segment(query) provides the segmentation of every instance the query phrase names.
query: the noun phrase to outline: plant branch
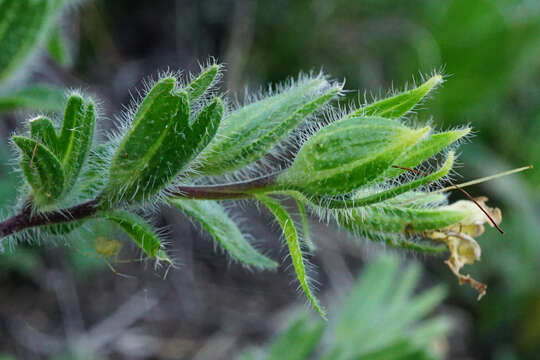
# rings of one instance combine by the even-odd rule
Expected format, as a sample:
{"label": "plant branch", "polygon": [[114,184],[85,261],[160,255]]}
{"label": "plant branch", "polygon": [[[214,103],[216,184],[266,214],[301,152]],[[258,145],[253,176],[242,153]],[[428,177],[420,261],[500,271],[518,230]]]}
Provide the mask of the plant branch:
{"label": "plant branch", "polygon": [[25,229],[40,226],[53,225],[82,219],[93,215],[99,208],[99,204],[98,200],[92,200],[87,202],[80,204],[70,208],[46,212],[31,213],[26,206],[23,209],[19,214],[0,222],[0,238],[13,234]]}
{"label": "plant branch", "polygon": [[257,190],[264,189],[268,189],[280,173],[274,173],[267,175],[245,181],[225,184],[193,186],[178,186],[168,194],[173,197],[187,198],[210,199],[216,200],[225,199],[231,199],[242,198],[251,196],[251,193]]}
{"label": "plant branch", "polygon": [[[19,232],[25,229],[41,226],[53,225],[70,222],[87,218],[93,215],[102,208],[100,199],[99,198],[68,208],[45,212],[32,213],[30,205],[27,201],[20,213],[5,220],[0,223],[0,238]],[[219,185],[199,186],[179,186],[169,193],[170,196],[182,198],[203,199],[232,199],[243,198],[251,196],[250,192],[267,187],[275,180],[278,174],[271,174],[266,176],[261,177],[242,182]]]}

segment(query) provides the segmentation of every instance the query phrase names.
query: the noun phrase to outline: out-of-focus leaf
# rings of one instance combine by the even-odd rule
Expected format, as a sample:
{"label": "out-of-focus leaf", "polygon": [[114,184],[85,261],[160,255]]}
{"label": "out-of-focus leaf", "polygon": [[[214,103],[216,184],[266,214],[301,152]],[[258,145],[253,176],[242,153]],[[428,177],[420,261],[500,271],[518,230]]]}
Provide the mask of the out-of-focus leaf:
{"label": "out-of-focus leaf", "polygon": [[61,32],[58,26],[54,26],[52,30],[47,44],[47,50],[50,56],[61,65],[65,66],[70,64],[72,60],[67,45],[67,41]]}
{"label": "out-of-focus leaf", "polygon": [[[419,270],[411,266],[406,272],[399,271],[399,261],[395,257],[385,256],[379,258],[367,268],[341,308],[332,334],[331,347],[324,359],[346,360],[351,359],[407,359],[418,351],[428,352],[428,345],[447,331],[449,327],[448,322],[440,319],[428,320],[417,323],[424,317],[438,304],[443,300],[444,292],[440,287],[432,288],[417,296],[413,296],[412,292],[418,280]],[[392,351],[397,345],[401,351]],[[431,332],[424,331],[429,328]]]}
{"label": "out-of-focus leaf", "polygon": [[36,111],[51,112],[59,113],[63,108],[65,100],[65,90],[47,85],[34,85],[11,92],[0,94],[0,111],[9,111],[19,109],[27,109]]}
{"label": "out-of-focus leaf", "polygon": [[315,321],[302,317],[296,320],[269,345],[265,351],[253,349],[243,354],[241,359],[269,359],[300,360],[304,359],[333,360],[434,360],[442,358],[442,354],[433,351],[434,341],[440,341],[449,330],[450,324],[446,318],[440,317],[425,318],[442,301],[444,292],[440,287],[435,287],[414,296],[414,289],[417,285],[420,275],[420,267],[412,264],[404,270],[395,256],[381,255],[365,268],[357,282],[343,303],[329,312],[329,322]]}
{"label": "out-of-focus leaf", "polygon": [[269,348],[266,360],[299,360],[308,359],[315,349],[322,337],[325,327],[325,323],[319,319],[315,320],[311,320],[307,317],[303,316],[297,319],[283,332],[279,336]]}
{"label": "out-of-focus leaf", "polygon": [[0,83],[4,82],[11,75],[19,68],[24,65],[41,44],[46,40],[50,28],[56,19],[64,1],[62,0],[3,0],[0,4]]}

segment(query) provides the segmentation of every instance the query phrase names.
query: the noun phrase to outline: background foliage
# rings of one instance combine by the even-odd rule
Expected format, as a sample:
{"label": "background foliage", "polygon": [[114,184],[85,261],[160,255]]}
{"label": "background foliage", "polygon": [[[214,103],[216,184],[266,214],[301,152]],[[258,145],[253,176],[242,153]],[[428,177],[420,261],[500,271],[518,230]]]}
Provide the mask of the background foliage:
{"label": "background foliage", "polygon": [[[301,70],[323,68],[337,78],[346,78],[348,88],[385,90],[411,80],[410,74],[444,68],[449,80],[418,115],[422,120],[432,114],[436,128],[469,123],[478,131],[474,143],[463,146],[463,174],[470,178],[536,162],[540,154],[540,21],[540,6],[536,1],[458,0],[439,2],[420,0],[405,2],[383,1],[177,1],[168,0],[158,2],[90,1],[69,7],[60,21],[60,33],[68,37],[72,66],[60,66],[47,55],[33,55],[27,73],[10,87],[22,92],[25,84],[43,83],[58,87],[80,87],[100,95],[106,115],[118,113],[118,106],[130,102],[125,89],[139,86],[139,80],[159,69],[198,68],[195,60],[215,56],[227,63],[226,86],[235,92],[248,83],[253,89],[269,81],[279,81]],[[2,256],[1,323],[1,349],[9,353],[46,356],[63,353],[76,345],[93,353],[129,356],[145,354],[132,343],[137,340],[150,355],[208,358],[225,351],[232,353],[246,343],[261,342],[274,332],[282,310],[298,299],[286,280],[276,274],[253,275],[227,264],[226,258],[214,254],[210,241],[199,241],[199,231],[166,211],[160,224],[169,224],[179,236],[173,247],[183,265],[181,271],[170,273],[166,281],[157,280],[151,271],[140,276],[137,265],[125,264],[119,271],[138,274],[135,280],[121,279],[109,271],[100,260],[84,256],[86,242],[68,248],[18,249],[15,256]],[[457,322],[447,347],[448,358],[464,357],[506,359],[534,359],[539,349],[540,300],[539,269],[539,172],[535,169],[522,175],[478,186],[471,190],[475,194],[487,194],[503,211],[504,239],[493,232],[484,236],[482,260],[471,273],[489,282],[488,296],[477,303],[466,288],[457,288],[438,260],[422,261],[429,273],[428,282],[450,284],[444,308]],[[339,294],[351,284],[366,258],[373,258],[374,247],[359,250],[333,240],[344,235],[316,227],[315,240],[327,255],[313,261],[320,267],[322,289]],[[269,217],[255,214],[248,224],[258,238],[277,238],[278,231],[268,235]],[[0,191],[2,203],[8,203],[16,180],[2,163]],[[2,140],[24,119],[18,111],[1,115]],[[0,100],[0,109],[19,108],[22,100],[41,98],[10,95],[9,100]],[[116,309],[137,309],[138,315],[119,323]],[[22,340],[31,334],[37,340],[29,345]],[[107,340],[95,340],[97,334],[109,334]],[[125,248],[125,257],[135,257],[135,252]],[[278,244],[268,252],[280,254]],[[1,159],[8,159],[4,143]],[[365,96],[351,92],[351,99]]]}

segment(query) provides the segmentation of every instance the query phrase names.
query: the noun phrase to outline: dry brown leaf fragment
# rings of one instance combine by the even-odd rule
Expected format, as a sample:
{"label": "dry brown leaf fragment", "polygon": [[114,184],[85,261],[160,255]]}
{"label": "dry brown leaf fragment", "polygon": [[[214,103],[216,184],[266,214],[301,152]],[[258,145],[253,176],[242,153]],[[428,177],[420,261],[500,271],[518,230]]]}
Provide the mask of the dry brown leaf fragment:
{"label": "dry brown leaf fragment", "polygon": [[[481,248],[474,238],[484,233],[484,222],[492,225],[488,216],[479,208],[477,204],[469,200],[461,200],[447,207],[458,210],[465,211],[470,214],[459,222],[438,230],[425,232],[424,236],[431,239],[445,243],[450,251],[450,256],[445,262],[458,279],[460,284],[467,283],[478,291],[478,301],[486,294],[487,285],[477,281],[468,275],[461,274],[460,271],[465,265],[473,263],[480,260],[481,254]],[[500,209],[486,206],[487,197],[481,197],[474,199],[491,217],[497,225],[502,221],[502,215]]]}

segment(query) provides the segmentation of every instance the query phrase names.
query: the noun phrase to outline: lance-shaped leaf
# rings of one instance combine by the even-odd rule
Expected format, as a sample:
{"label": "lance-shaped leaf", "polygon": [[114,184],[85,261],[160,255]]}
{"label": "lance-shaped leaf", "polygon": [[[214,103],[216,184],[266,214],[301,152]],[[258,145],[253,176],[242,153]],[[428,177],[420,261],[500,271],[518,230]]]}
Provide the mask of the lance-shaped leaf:
{"label": "lance-shaped leaf", "polygon": [[303,256],[297,232],[293,220],[287,211],[276,201],[265,195],[256,195],[256,198],[267,207],[277,220],[281,227],[288,246],[289,251],[294,268],[301,287],[303,291],[313,307],[323,318],[327,315],[318,302],[310,287]]}
{"label": "lance-shaped leaf", "polygon": [[64,95],[64,90],[59,88],[43,85],[34,85],[0,95],[0,111],[9,111],[19,109],[27,109],[46,112],[60,112],[63,108],[65,100]]}
{"label": "lance-shaped leaf", "polygon": [[299,214],[301,219],[303,240],[309,250],[312,252],[316,251],[316,246],[313,241],[311,235],[308,217],[307,214],[306,209],[304,204],[299,198],[295,197],[295,199],[299,212]]}
{"label": "lance-shaped leaf", "polygon": [[348,116],[357,116],[361,115],[368,116],[368,115],[389,118],[398,118],[410,111],[418,104],[422,101],[427,94],[444,81],[441,75],[437,75],[432,77],[424,83],[417,87],[411,90],[403,92],[397,95],[376,102],[356,110]]}
{"label": "lance-shaped leaf", "polygon": [[38,116],[30,121],[30,126],[31,136],[34,140],[38,141],[49,149],[53,154],[57,154],[58,137],[54,126],[52,122],[49,118],[42,116]]}
{"label": "lance-shaped leaf", "polygon": [[322,196],[313,196],[308,198],[301,194],[296,193],[295,195],[300,198],[309,203],[331,209],[344,208],[351,208],[360,207],[381,202],[429,184],[446,176],[452,168],[454,163],[454,152],[449,152],[446,160],[442,166],[436,171],[432,173],[424,175],[418,179],[381,191],[374,191],[371,189],[366,189],[358,191],[351,197],[345,199],[341,198],[333,198]]}
{"label": "lance-shaped leaf", "polygon": [[330,83],[321,77],[304,81],[279,94],[268,97],[240,108],[229,115],[224,121],[215,139],[201,155],[201,167],[197,170],[206,175],[217,175],[236,170],[262,157],[284,138],[310,115],[325,105],[340,92],[341,86]]}
{"label": "lance-shaped leaf", "polygon": [[121,227],[124,232],[130,236],[130,237],[149,258],[159,260],[170,262],[171,261],[163,249],[163,246],[158,236],[153,229],[142,217],[130,212],[122,210],[117,210],[113,212],[104,212],[99,214],[99,217],[110,221]]}
{"label": "lance-shaped leaf", "polygon": [[219,245],[225,249],[232,258],[244,264],[262,269],[276,268],[277,263],[257,252],[245,238],[238,227],[228,215],[221,205],[217,201],[207,200],[175,199],[169,202],[180,210],[200,223],[203,228],[212,236]]}
{"label": "lance-shaped leaf", "polygon": [[63,0],[4,0],[0,2],[0,83],[4,81],[18,68],[25,64],[41,43],[46,40],[47,35],[60,10]]}
{"label": "lance-shaped leaf", "polygon": [[219,72],[220,67],[216,64],[214,64],[205,69],[201,72],[199,76],[192,81],[186,86],[185,90],[188,96],[190,102],[195,100],[202,96],[206,92],[208,88],[210,88]]}
{"label": "lance-shaped leaf", "polygon": [[73,187],[88,156],[93,139],[95,124],[95,111],[93,102],[89,101],[85,109],[82,98],[77,95],[72,95],[69,99],[66,108],[63,125],[58,142],[58,151],[65,171],[66,179],[66,187],[65,191],[69,191]]}
{"label": "lance-shaped leaf", "polygon": [[394,160],[419,141],[429,131],[429,127],[416,130],[407,127],[391,120],[377,117],[349,117],[333,123],[319,131],[304,144],[298,154],[292,166],[278,178],[278,183],[286,187],[292,187],[306,193],[316,195],[335,195],[346,194],[367,184],[376,178],[393,164]]}
{"label": "lance-shaped leaf", "polygon": [[394,178],[406,171],[408,171],[402,167],[413,168],[432,157],[448,146],[470,133],[471,129],[469,128],[434,134],[424,139],[405,152],[395,160],[394,164],[392,164],[403,168],[393,167],[388,169],[377,179],[374,181],[385,179]]}
{"label": "lance-shaped leaf", "polygon": [[80,122],[80,118],[84,116],[84,100],[79,94],[72,94],[68,99],[64,112],[63,122],[58,141],[58,156],[63,159],[66,153],[69,153],[75,145],[76,134],[78,130],[77,128]]}
{"label": "lance-shaped leaf", "polygon": [[[456,209],[445,205],[437,206],[424,205],[422,197],[430,197],[429,193],[421,192],[415,192],[411,194],[407,194],[377,204],[354,209],[344,210],[335,210],[335,215],[338,223],[352,230],[362,233],[362,231],[374,231],[390,233],[399,233],[404,234],[444,228],[448,226],[459,222],[469,215],[471,211],[460,209]],[[445,195],[439,194],[440,197],[444,199]]]}
{"label": "lance-shaped leaf", "polygon": [[140,201],[147,199],[161,190],[177,176],[214,136],[222,116],[223,106],[220,100],[216,99],[202,110],[197,119],[190,125],[190,112],[186,92],[174,92],[176,78],[169,77],[161,80],[152,88],[139,107],[135,115],[133,126],[123,139],[112,161],[108,183],[104,191],[106,198],[115,201],[121,200]]}
{"label": "lance-shaped leaf", "polygon": [[32,189],[32,196],[36,204],[41,205],[47,205],[52,203],[59,198],[64,188],[65,179],[63,167],[58,158],[49,150],[35,140],[19,136],[13,136],[12,140],[19,148],[23,154],[20,164],[21,168],[26,179]]}

